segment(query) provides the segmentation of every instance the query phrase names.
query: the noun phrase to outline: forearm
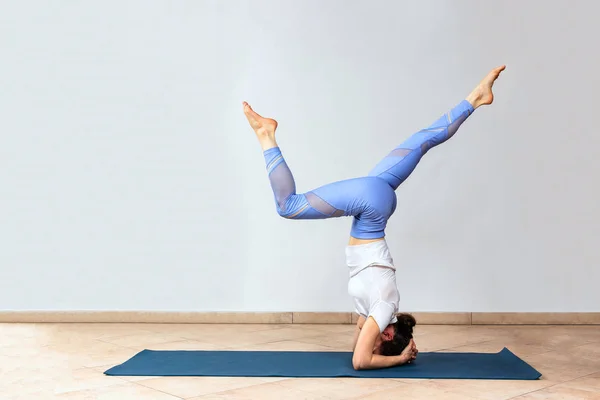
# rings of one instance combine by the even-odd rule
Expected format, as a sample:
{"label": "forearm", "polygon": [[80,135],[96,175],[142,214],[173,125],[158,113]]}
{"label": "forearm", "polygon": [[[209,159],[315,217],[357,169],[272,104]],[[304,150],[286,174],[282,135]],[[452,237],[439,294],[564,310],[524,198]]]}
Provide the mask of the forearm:
{"label": "forearm", "polygon": [[358,362],[354,368],[363,370],[368,369],[376,369],[387,368],[401,365],[406,363],[407,361],[406,357],[401,355],[393,356],[386,356],[375,354],[373,354],[370,359],[367,359],[361,362]]}
{"label": "forearm", "polygon": [[362,328],[365,322],[365,318],[363,316],[359,316],[355,329],[352,346],[353,351],[355,350],[358,339]]}
{"label": "forearm", "polygon": [[360,332],[360,328],[356,327],[355,330],[353,338],[352,348],[353,352],[355,350],[358,339]]}

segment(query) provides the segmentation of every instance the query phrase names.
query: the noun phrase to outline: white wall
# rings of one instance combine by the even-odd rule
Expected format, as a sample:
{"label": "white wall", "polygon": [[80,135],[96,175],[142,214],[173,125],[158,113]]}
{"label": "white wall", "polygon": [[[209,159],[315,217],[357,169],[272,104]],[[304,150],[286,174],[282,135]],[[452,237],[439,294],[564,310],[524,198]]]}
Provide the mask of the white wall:
{"label": "white wall", "polygon": [[392,148],[462,99],[490,68],[503,63],[509,66],[496,86],[496,105],[475,113],[452,140],[428,154],[411,178],[398,191],[398,209],[389,224],[388,240],[398,267],[403,309],[415,311],[600,311],[599,194],[598,183],[600,135],[597,128],[600,59],[597,49],[599,5],[591,1],[528,2],[434,1],[171,1],[3,1],[0,28],[0,310],[351,311],[343,253],[351,220],[289,221],[277,217],[259,146],[241,112],[241,101],[249,100],[259,112],[279,118],[279,142],[302,192],[335,180],[363,175]]}

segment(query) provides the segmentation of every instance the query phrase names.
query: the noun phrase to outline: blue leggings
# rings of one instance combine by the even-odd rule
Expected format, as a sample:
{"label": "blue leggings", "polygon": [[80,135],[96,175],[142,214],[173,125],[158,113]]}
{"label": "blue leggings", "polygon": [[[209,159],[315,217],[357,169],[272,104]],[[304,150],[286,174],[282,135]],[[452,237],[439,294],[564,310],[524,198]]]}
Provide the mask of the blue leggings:
{"label": "blue leggings", "polygon": [[469,102],[464,100],[428,127],[414,134],[388,154],[367,176],[330,183],[303,194],[297,194],[293,176],[284,159],[280,149],[276,147],[264,151],[265,161],[279,216],[290,219],[322,219],[346,216],[354,216],[350,235],[359,239],[375,239],[385,237],[385,229],[388,220],[395,210],[397,204],[395,190],[412,172],[424,154],[430,149],[444,142],[454,135],[460,126],[474,110]]}

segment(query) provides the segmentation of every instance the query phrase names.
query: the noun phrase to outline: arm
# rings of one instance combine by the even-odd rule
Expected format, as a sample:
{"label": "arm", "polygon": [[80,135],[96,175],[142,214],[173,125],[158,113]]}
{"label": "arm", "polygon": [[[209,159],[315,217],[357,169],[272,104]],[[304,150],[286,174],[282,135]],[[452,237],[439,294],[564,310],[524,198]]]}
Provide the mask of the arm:
{"label": "arm", "polygon": [[355,330],[354,334],[352,347],[353,351],[356,347],[359,335],[364,324],[366,320],[365,316],[360,315],[359,316]]}
{"label": "arm", "polygon": [[360,330],[357,323],[358,339],[355,347],[352,361],[354,369],[358,370],[365,369],[370,369],[385,368],[405,364],[413,359],[414,351],[414,342],[407,346],[401,354],[397,356],[385,356],[374,353],[375,344],[381,332],[377,323],[372,317],[369,317]]}

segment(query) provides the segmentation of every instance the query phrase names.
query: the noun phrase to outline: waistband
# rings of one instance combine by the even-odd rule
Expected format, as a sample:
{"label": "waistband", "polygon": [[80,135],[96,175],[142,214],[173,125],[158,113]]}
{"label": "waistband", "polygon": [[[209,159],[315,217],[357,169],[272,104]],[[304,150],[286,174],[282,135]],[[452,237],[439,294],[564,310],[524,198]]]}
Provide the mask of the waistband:
{"label": "waistband", "polygon": [[354,246],[346,246],[346,263],[350,270],[350,277],[354,276],[364,269],[374,265],[386,267],[396,270],[386,240],[382,240]]}

